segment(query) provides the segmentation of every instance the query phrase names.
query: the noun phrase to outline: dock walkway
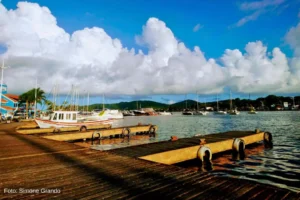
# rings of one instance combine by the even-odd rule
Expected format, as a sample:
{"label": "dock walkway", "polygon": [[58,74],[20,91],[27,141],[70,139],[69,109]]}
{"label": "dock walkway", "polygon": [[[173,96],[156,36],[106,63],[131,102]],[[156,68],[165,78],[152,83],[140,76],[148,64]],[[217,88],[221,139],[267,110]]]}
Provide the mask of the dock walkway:
{"label": "dock walkway", "polygon": [[[287,190],[246,180],[215,176],[208,173],[199,172],[182,168],[175,166],[156,163],[108,152],[103,152],[80,147],[73,144],[45,139],[34,136],[17,134],[14,130],[14,124],[0,124],[0,199],[32,199],[36,198],[55,199],[171,199],[253,199],[300,199],[300,194]],[[29,189],[38,189],[33,193],[29,193]]]}

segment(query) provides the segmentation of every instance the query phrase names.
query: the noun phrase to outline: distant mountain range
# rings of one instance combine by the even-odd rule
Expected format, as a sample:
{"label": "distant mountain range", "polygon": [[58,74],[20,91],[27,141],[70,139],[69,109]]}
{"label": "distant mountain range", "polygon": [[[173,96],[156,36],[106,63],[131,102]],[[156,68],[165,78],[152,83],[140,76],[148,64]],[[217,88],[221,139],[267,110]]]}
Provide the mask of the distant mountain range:
{"label": "distant mountain range", "polygon": [[[104,106],[105,108],[123,110],[133,110],[143,108],[152,108],[158,111],[166,110],[167,111],[181,111],[186,108],[191,109],[197,109],[197,101],[191,100],[186,100],[172,104],[166,104],[153,101],[139,101],[123,102],[112,104],[105,104]],[[274,109],[279,106],[283,107],[284,102],[287,102],[289,106],[288,109],[292,107],[294,103],[299,106],[300,102],[300,96],[294,97],[294,102],[291,97],[286,97],[271,95],[264,98],[259,98],[255,100],[240,99],[238,98],[232,100],[233,107],[237,107],[240,110],[248,110],[250,106],[254,106],[257,110],[270,110]],[[198,109],[203,109],[206,107],[212,107],[216,109],[217,105],[217,102],[208,102],[206,103],[202,102],[198,102]],[[219,109],[223,110],[224,109],[229,109],[230,105],[230,100],[223,100],[219,102]],[[94,104],[89,106],[89,110],[98,109],[102,109],[103,105],[101,104]]]}

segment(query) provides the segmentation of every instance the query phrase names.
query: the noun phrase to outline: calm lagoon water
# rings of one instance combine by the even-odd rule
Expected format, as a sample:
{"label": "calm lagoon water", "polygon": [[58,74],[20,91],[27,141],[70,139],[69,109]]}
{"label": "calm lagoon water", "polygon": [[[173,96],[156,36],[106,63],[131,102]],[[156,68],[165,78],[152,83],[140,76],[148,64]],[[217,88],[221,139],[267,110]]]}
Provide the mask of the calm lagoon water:
{"label": "calm lagoon water", "polygon": [[[153,124],[158,125],[158,134],[156,138],[146,138],[140,143],[168,140],[173,134],[180,138],[191,137],[197,134],[206,134],[223,132],[233,130],[254,130],[257,128],[261,130],[271,132],[273,136],[273,148],[264,148],[263,144],[252,147],[246,151],[246,158],[242,160],[233,159],[231,155],[227,154],[217,157],[212,160],[213,168],[211,172],[222,176],[228,176],[254,180],[255,181],[278,186],[278,187],[287,188],[294,191],[300,192],[300,112],[296,111],[281,111],[277,112],[260,112],[255,115],[251,115],[246,112],[241,112],[241,114],[236,116],[224,115],[215,115],[210,113],[206,116],[184,116],[179,113],[175,113],[171,116],[152,116],[126,117],[122,120],[117,120],[113,126],[135,125],[140,122],[147,124]],[[199,166],[191,164],[190,168],[197,168],[201,169]]]}

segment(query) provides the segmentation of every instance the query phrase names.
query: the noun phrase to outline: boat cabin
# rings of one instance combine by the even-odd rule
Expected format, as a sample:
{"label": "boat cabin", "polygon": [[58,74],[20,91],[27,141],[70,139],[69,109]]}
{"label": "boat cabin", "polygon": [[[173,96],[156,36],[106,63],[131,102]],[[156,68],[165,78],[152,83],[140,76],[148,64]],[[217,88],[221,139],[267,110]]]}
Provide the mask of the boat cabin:
{"label": "boat cabin", "polygon": [[53,115],[52,113],[51,121],[60,122],[77,122],[77,113],[79,112],[75,111],[54,111]]}

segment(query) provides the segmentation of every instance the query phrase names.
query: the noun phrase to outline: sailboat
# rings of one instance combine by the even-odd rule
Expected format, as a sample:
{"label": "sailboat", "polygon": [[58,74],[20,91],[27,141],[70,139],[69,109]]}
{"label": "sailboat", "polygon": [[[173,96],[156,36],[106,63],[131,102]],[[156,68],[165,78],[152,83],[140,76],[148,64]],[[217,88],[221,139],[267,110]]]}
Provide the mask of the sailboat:
{"label": "sailboat", "polygon": [[250,109],[250,111],[248,111],[248,114],[257,114],[257,112],[253,106],[251,106]]}
{"label": "sailboat", "polygon": [[199,103],[198,98],[198,92],[197,94],[197,109],[194,113],[193,111],[193,115],[207,115],[207,112],[205,111],[199,111],[198,101]]}
{"label": "sailboat", "polygon": [[217,111],[213,113],[215,114],[222,115],[228,114],[226,113],[228,112],[219,110],[218,98],[218,94],[217,97]]}
{"label": "sailboat", "polygon": [[228,113],[228,114],[233,115],[237,115],[241,113],[236,109],[233,109],[232,107],[232,103],[231,90],[230,93],[230,109]]}
{"label": "sailboat", "polygon": [[187,97],[186,100],[186,108],[183,110],[182,115],[192,115],[195,114],[191,111],[187,109]]}

